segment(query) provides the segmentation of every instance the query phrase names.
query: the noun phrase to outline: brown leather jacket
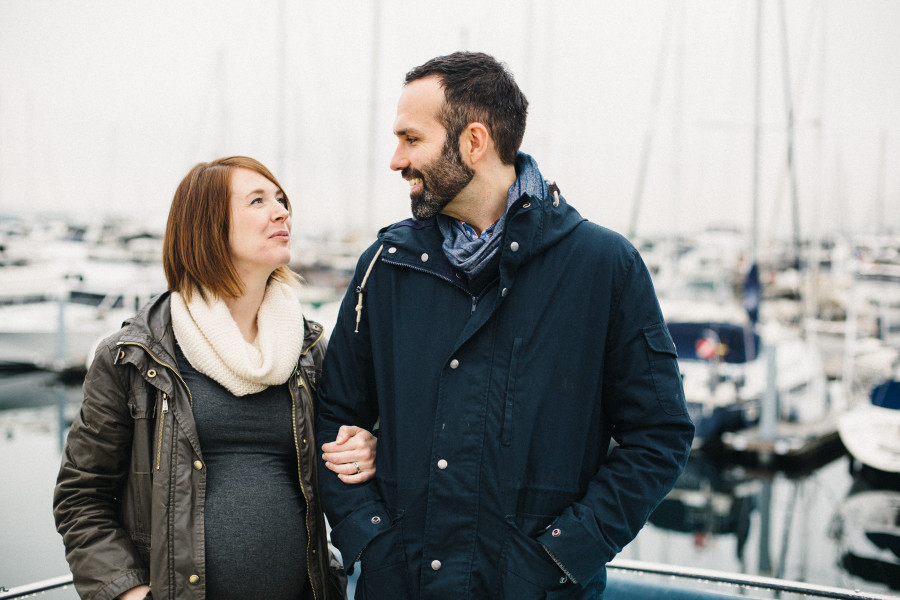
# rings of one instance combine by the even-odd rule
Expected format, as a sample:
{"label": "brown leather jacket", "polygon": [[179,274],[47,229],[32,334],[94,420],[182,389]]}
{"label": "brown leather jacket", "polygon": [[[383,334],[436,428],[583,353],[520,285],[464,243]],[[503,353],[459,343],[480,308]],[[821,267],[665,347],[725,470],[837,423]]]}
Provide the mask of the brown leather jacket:
{"label": "brown leather jacket", "polygon": [[[77,590],[83,599],[111,600],[130,588],[149,582],[153,599],[206,599],[203,516],[206,480],[205,465],[192,412],[192,397],[176,368],[168,292],[147,305],[118,332],[101,342],[85,379],[83,405],[69,432],[54,495],[54,514]],[[325,523],[318,491],[314,429],[315,388],[319,379],[326,345],[322,326],[307,320],[303,348],[298,366],[289,381],[293,400],[294,430],[302,490],[306,500],[307,551],[306,568],[317,600],[346,597],[346,578],[328,549]]]}

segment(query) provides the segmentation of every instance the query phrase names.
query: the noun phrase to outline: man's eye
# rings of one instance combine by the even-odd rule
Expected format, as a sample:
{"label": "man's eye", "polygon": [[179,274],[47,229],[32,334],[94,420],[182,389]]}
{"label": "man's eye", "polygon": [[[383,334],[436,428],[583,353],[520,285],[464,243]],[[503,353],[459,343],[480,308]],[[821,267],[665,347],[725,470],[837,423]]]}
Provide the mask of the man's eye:
{"label": "man's eye", "polygon": [[417,138],[407,136],[406,141],[411,144],[416,142],[417,140],[418,142]]}

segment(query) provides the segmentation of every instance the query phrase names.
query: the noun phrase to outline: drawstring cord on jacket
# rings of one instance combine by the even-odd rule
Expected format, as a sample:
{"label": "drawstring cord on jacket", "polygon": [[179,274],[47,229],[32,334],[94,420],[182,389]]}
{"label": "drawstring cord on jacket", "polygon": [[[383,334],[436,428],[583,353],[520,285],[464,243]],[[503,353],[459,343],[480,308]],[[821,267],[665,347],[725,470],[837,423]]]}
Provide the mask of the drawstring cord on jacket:
{"label": "drawstring cord on jacket", "polygon": [[356,289],[358,296],[358,302],[355,309],[356,311],[356,325],[354,333],[358,333],[359,324],[360,324],[363,307],[363,297],[367,280],[373,268],[383,249],[383,243],[379,248],[367,269],[360,284]]}

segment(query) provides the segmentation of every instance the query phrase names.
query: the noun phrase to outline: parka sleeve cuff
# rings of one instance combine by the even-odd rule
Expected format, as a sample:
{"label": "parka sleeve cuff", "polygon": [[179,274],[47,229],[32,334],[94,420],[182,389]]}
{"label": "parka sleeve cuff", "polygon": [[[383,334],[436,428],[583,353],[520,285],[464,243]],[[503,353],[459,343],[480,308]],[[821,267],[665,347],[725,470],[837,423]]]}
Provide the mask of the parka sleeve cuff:
{"label": "parka sleeve cuff", "polygon": [[333,543],[340,550],[344,564],[344,569],[348,574],[352,574],[354,563],[359,560],[364,550],[373,539],[390,528],[391,524],[390,515],[382,503],[378,502],[373,502],[364,505],[356,510],[332,528],[331,537]]}
{"label": "parka sleeve cuff", "polygon": [[[101,588],[91,597],[101,600],[114,600],[127,591],[138,586],[150,584],[149,571],[141,569],[127,571]],[[76,577],[74,580],[75,586],[80,595],[88,597],[91,592],[85,592],[86,588],[82,587],[83,583]]]}
{"label": "parka sleeve cuff", "polygon": [[570,509],[565,512],[544,532],[537,539],[543,546],[552,559],[571,580],[584,585],[604,572],[606,563],[610,561],[618,551],[606,542],[599,530],[592,531],[584,525],[592,521],[580,519]]}

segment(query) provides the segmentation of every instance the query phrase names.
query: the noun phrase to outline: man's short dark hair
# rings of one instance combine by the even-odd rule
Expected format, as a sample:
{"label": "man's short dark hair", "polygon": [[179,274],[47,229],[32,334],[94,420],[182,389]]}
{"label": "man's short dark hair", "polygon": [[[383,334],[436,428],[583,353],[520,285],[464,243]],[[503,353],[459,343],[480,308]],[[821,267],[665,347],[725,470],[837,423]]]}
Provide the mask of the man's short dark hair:
{"label": "man's short dark hair", "polygon": [[446,130],[449,141],[458,139],[462,132],[469,123],[478,122],[486,126],[496,146],[501,161],[505,164],[514,164],[524,136],[527,114],[528,102],[505,65],[488,54],[474,52],[458,52],[444,56],[437,57],[407,72],[405,84],[433,75],[437,76],[444,90],[445,102],[439,116]]}

